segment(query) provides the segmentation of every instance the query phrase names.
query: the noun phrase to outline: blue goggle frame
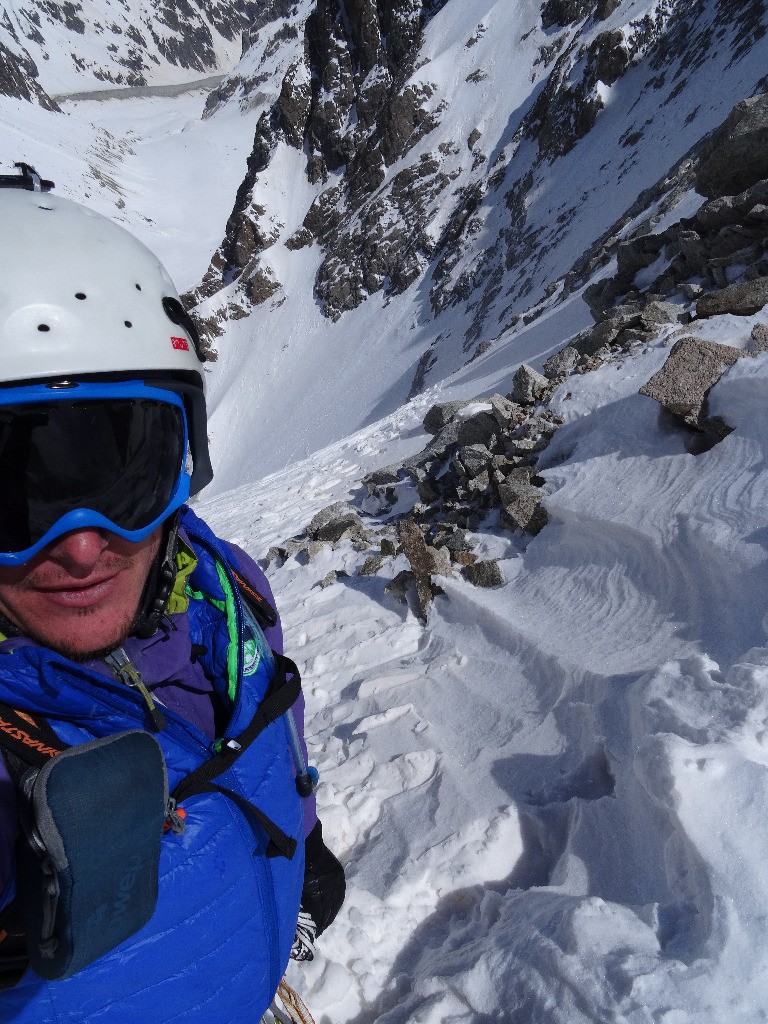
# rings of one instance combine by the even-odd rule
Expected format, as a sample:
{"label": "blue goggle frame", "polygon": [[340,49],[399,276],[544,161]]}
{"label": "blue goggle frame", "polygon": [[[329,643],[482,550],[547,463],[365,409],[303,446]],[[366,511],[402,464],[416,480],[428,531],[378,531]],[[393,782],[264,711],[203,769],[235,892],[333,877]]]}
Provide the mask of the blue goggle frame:
{"label": "blue goggle frame", "polygon": [[24,564],[49,544],[66,533],[81,529],[93,528],[106,530],[130,542],[138,542],[145,539],[188,499],[190,491],[190,476],[186,470],[186,454],[188,450],[188,424],[183,399],[173,391],[149,385],[139,380],[107,382],[79,382],[43,383],[0,389],[0,413],[5,406],[94,400],[143,399],[169,404],[180,409],[184,433],[182,450],[185,454],[172,494],[165,508],[151,523],[138,529],[127,530],[98,512],[88,508],[75,508],[60,517],[39,540],[25,550],[0,553],[0,565],[16,566]]}

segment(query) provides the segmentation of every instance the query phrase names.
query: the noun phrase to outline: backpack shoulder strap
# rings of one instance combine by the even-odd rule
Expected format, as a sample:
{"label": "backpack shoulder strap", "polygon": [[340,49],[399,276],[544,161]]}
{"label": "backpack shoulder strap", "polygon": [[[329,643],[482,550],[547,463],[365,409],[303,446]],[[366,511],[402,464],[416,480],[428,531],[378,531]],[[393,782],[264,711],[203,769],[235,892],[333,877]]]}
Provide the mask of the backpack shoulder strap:
{"label": "backpack shoulder strap", "polygon": [[0,701],[0,749],[12,755],[29,767],[42,768],[45,763],[69,746],[60,740],[47,720],[40,716],[33,716]]}
{"label": "backpack shoulder strap", "polygon": [[[0,754],[4,759],[17,793],[23,775],[32,768],[38,770],[68,746],[59,739],[46,719],[32,715],[0,702]],[[15,898],[0,914],[0,991],[15,986],[27,969],[28,957],[25,933],[21,920],[19,901]]]}
{"label": "backpack shoulder strap", "polygon": [[[218,792],[233,800],[245,813],[253,816],[268,836],[267,856],[281,856],[292,859],[298,842],[287,835],[259,809],[239,795],[215,782],[218,777],[227,771],[268,725],[285,715],[297,700],[301,690],[301,676],[295,663],[286,657],[273,651],[275,673],[251,721],[237,737],[227,739],[221,743],[218,752],[183,779],[170,796],[177,803],[199,793]],[[268,628],[277,624],[278,619],[276,611],[257,589],[230,565],[241,597],[261,628]]]}
{"label": "backpack shoulder strap", "polygon": [[264,629],[274,627],[278,621],[277,612],[261,593],[237,570],[232,566],[230,566],[242,598],[246,601],[260,626]]}
{"label": "backpack shoulder strap", "polygon": [[221,746],[219,751],[183,779],[171,794],[172,799],[178,803],[196,794],[207,792],[218,792],[228,797],[254,816],[265,831],[269,839],[267,855],[292,858],[297,846],[296,840],[288,836],[273,822],[249,801],[213,781],[229,769],[267,726],[282,716],[291,707],[298,697],[301,685],[300,675],[297,666],[288,658],[275,654],[276,672],[250,723],[237,737],[226,740]]}

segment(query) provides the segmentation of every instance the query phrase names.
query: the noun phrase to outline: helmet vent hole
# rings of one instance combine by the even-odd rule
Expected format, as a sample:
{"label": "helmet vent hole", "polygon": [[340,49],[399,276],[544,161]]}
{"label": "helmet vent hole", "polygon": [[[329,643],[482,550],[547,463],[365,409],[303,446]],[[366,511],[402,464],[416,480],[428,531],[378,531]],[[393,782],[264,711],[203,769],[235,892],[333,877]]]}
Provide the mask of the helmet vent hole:
{"label": "helmet vent hole", "polygon": [[50,327],[48,324],[42,323],[37,326],[38,331],[42,332],[46,332],[50,331]]}
{"label": "helmet vent hole", "polygon": [[79,300],[85,300],[86,298],[86,294],[82,292],[79,292],[75,294],[75,298]]}
{"label": "helmet vent hole", "polygon": [[136,282],[135,286],[136,290],[141,291],[142,289],[140,284]]}
{"label": "helmet vent hole", "polygon": [[126,328],[130,328],[133,326],[131,321],[127,320],[125,320],[124,323],[126,327]]}

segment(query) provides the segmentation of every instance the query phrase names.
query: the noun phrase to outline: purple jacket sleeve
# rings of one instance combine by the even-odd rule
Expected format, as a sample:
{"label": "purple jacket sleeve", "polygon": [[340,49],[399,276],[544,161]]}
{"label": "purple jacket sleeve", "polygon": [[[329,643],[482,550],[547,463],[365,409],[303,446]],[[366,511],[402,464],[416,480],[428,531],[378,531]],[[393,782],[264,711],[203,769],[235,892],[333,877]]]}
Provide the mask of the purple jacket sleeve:
{"label": "purple jacket sleeve", "polygon": [[[275,601],[268,580],[258,565],[238,545],[226,544],[235,567],[256,590],[275,608]],[[305,758],[308,762],[308,756],[304,736],[305,701],[302,693],[293,707],[293,711]],[[304,831],[305,837],[311,832],[317,821],[316,802],[314,794],[304,800]],[[278,653],[283,653],[283,639],[279,613],[277,626],[265,630],[265,636],[272,649]]]}
{"label": "purple jacket sleeve", "polygon": [[13,898],[15,886],[14,861],[14,853],[17,825],[17,807],[15,790],[3,758],[0,754],[0,910],[4,908]]}

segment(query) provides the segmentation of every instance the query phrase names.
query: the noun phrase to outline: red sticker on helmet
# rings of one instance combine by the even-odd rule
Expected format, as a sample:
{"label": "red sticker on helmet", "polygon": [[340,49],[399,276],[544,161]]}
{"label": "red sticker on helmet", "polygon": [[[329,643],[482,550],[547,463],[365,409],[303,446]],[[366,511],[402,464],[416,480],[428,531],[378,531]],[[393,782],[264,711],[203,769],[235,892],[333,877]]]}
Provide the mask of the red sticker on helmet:
{"label": "red sticker on helmet", "polygon": [[182,337],[171,337],[172,347],[177,350],[189,351],[189,345],[186,339]]}

